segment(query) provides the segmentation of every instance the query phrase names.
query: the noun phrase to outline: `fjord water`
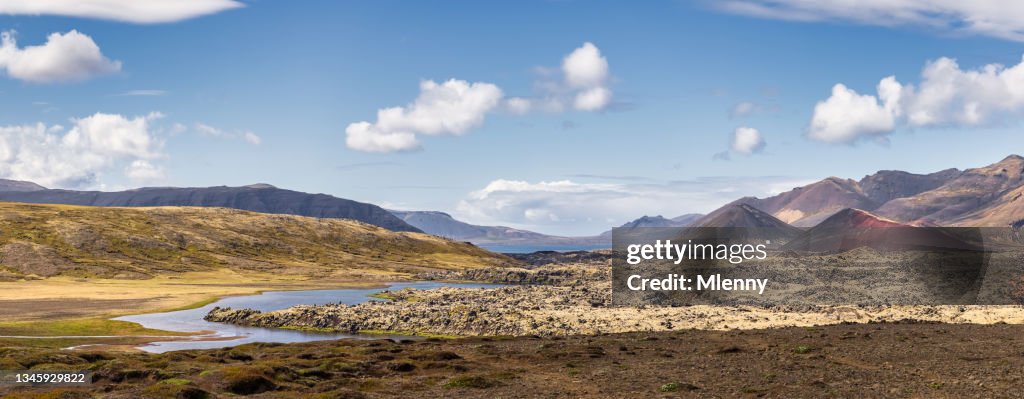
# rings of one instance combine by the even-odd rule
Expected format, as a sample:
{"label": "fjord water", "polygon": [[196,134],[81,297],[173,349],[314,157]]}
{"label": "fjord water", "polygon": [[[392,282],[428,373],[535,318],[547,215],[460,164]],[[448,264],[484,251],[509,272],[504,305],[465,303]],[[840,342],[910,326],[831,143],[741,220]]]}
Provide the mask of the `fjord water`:
{"label": "fjord water", "polygon": [[178,311],[125,316],[113,319],[137,323],[147,328],[179,332],[192,332],[207,331],[211,333],[176,341],[153,342],[137,348],[147,352],[160,353],[177,350],[220,348],[255,342],[268,342],[287,343],[352,338],[359,339],[410,338],[406,336],[367,335],[316,332],[271,328],[248,327],[222,323],[208,322],[202,319],[213,307],[250,308],[266,312],[283,309],[300,304],[324,304],[339,303],[351,305],[373,300],[369,295],[386,290],[397,290],[406,288],[425,289],[444,287],[477,288],[494,288],[502,285],[495,284],[428,282],[413,282],[409,283],[395,283],[386,288],[369,288],[267,292],[255,295],[228,297],[199,308]]}

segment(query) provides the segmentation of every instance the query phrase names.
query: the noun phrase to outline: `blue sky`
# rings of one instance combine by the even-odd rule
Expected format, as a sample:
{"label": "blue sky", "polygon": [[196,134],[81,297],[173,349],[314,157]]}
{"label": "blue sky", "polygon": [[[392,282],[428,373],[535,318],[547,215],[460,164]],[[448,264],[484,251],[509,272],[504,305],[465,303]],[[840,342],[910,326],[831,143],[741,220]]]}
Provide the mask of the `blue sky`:
{"label": "blue sky", "polygon": [[[401,209],[444,210],[468,221],[528,228],[556,234],[593,234],[641,215],[705,212],[742,195],[763,196],[828,176],[857,178],[884,168],[921,172],[981,166],[1024,151],[1020,125],[1024,88],[1014,69],[1024,55],[1016,9],[994,11],[939,1],[922,8],[917,1],[878,2],[865,10],[847,10],[839,1],[808,5],[798,1],[524,1],[518,2],[274,1],[189,0],[180,13],[165,14],[113,0],[0,4],[0,27],[13,40],[0,55],[0,177],[34,180],[52,187],[113,190],[148,185],[201,186],[267,183],[295,190],[326,193]],[[449,96],[438,101],[420,92],[423,81],[432,81]],[[366,142],[351,143],[351,125],[367,121]],[[892,75],[899,95],[880,94],[875,86]],[[396,106],[399,116],[378,120],[377,111]],[[45,43],[58,33],[50,52],[26,50]],[[513,98],[531,104],[528,111],[513,107]],[[1007,69],[984,71],[977,68],[996,63]],[[568,68],[565,60],[575,53],[579,62]],[[96,6],[85,13],[71,3]],[[932,80],[921,75],[932,64]],[[580,103],[583,92],[597,96]]]}

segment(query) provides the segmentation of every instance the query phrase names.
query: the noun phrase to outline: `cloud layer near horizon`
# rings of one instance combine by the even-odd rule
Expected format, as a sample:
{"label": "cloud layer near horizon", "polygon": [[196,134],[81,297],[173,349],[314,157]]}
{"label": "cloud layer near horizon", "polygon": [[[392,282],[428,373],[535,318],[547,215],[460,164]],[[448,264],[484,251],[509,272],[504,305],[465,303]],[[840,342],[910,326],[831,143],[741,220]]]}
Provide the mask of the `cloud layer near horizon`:
{"label": "cloud layer near horizon", "polygon": [[753,195],[760,196],[776,194],[810,182],[805,179],[770,177],[709,177],[692,180],[661,183],[582,183],[569,180],[532,182],[501,179],[492,181],[484,188],[472,192],[459,202],[455,212],[458,219],[473,223],[487,225],[501,225],[563,235],[595,235],[608,229],[644,215],[660,215],[669,218],[688,213],[704,213],[743,196]]}

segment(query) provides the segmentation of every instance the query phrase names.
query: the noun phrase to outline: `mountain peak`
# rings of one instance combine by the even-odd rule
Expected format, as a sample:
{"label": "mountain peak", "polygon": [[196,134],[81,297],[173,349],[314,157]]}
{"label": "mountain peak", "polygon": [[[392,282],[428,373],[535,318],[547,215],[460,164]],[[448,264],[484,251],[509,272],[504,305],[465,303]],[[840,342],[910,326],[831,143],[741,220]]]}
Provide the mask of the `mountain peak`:
{"label": "mountain peak", "polygon": [[0,179],[0,191],[26,192],[46,190],[46,188],[35,183],[27,181]]}
{"label": "mountain peak", "polygon": [[817,226],[828,226],[856,228],[896,227],[906,227],[907,225],[882,217],[861,209],[853,208],[846,208],[836,213],[822,222]]}
{"label": "mountain peak", "polygon": [[620,228],[631,228],[664,227],[678,227],[676,223],[671,220],[667,219],[660,215],[652,216],[644,215],[644,216],[624,224]]}
{"label": "mountain peak", "polygon": [[1024,163],[1024,157],[1015,154],[1011,154],[1000,161],[985,168],[1014,168],[1018,167]]}
{"label": "mountain peak", "polygon": [[797,229],[769,214],[751,205],[744,203],[731,203],[705,216],[693,223],[693,226],[700,227],[726,227],[749,228],[774,228],[797,231]]}

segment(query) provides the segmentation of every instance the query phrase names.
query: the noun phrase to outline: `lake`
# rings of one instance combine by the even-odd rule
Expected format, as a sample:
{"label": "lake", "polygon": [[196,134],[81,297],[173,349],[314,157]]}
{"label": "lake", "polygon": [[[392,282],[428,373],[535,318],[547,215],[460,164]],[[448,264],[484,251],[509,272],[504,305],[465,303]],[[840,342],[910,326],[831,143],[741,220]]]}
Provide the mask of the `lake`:
{"label": "lake", "polygon": [[386,290],[397,290],[405,288],[428,289],[443,287],[482,288],[493,288],[502,286],[497,284],[452,283],[435,282],[412,282],[408,283],[394,283],[386,288],[369,288],[291,291],[275,291],[254,295],[227,297],[199,308],[169,312],[124,316],[113,319],[137,323],[147,328],[179,332],[211,331],[212,333],[177,341],[153,342],[138,348],[144,351],[156,353],[178,350],[220,348],[255,342],[270,342],[287,343],[352,338],[358,339],[409,338],[408,336],[366,335],[354,334],[311,332],[272,328],[249,327],[223,323],[208,322],[203,319],[213,307],[250,308],[266,312],[283,309],[302,304],[322,304],[341,303],[350,305],[378,299],[367,296]]}

